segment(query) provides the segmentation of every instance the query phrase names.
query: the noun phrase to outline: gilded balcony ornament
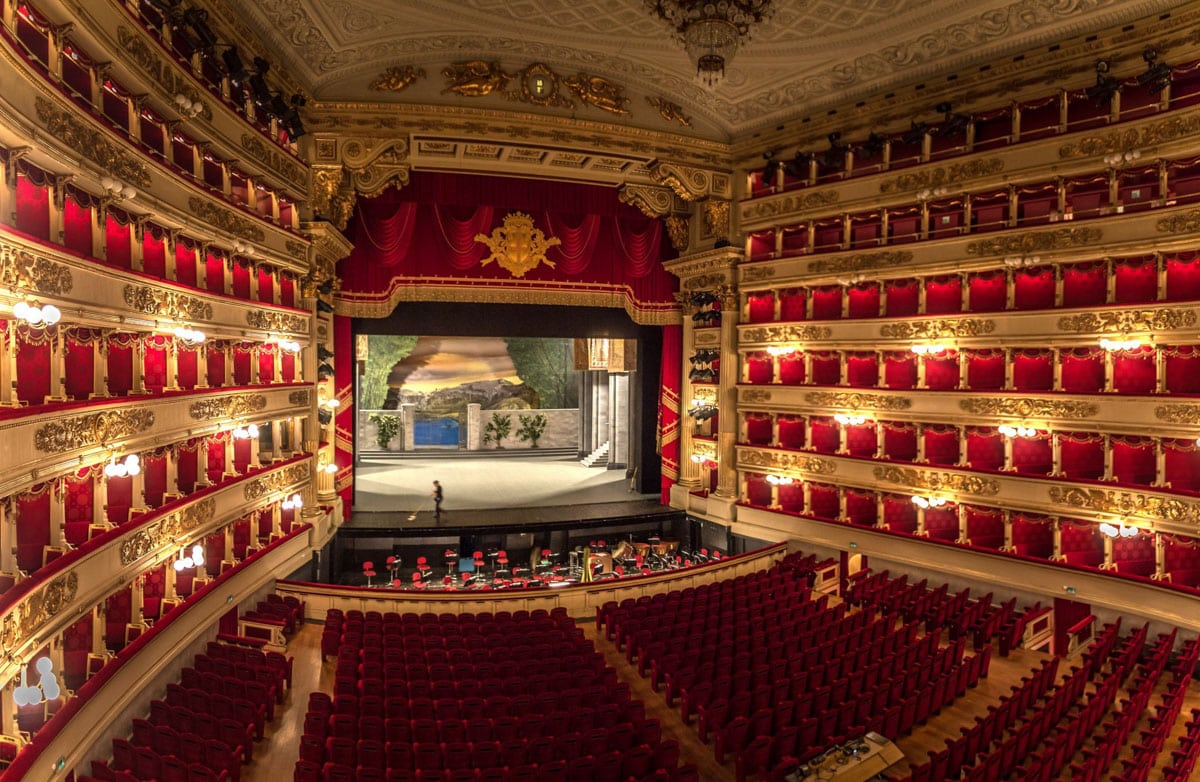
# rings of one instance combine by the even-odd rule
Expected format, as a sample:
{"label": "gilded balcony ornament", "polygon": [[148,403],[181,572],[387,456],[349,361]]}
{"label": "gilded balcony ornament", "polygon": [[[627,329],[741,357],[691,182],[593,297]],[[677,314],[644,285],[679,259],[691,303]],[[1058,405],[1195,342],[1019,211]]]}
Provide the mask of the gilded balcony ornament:
{"label": "gilded balcony ornament", "polygon": [[1049,495],[1053,502],[1073,508],[1123,516],[1133,516],[1194,524],[1200,523],[1200,503],[1174,498],[1125,491],[1055,486],[1050,488]]}
{"label": "gilded balcony ornament", "polygon": [[367,88],[376,91],[402,92],[419,78],[425,78],[426,72],[422,69],[409,65],[390,67],[369,84]]}
{"label": "gilded balcony ornament", "polygon": [[220,229],[249,241],[262,243],[265,239],[265,232],[251,220],[240,216],[229,210],[201,197],[191,196],[188,200],[188,207],[194,216]]}
{"label": "gilded balcony ornament", "polygon": [[267,398],[261,394],[239,394],[235,395],[196,401],[189,406],[189,415],[194,419],[199,420],[242,417],[262,410],[267,406]]}
{"label": "gilded balcony ornament", "polygon": [[297,390],[289,393],[288,398],[289,405],[296,406],[307,406],[310,402],[310,394],[308,390]]}
{"label": "gilded balcony ornament", "polygon": [[925,321],[914,321],[886,324],[880,327],[881,337],[897,339],[929,339],[951,337],[976,337],[992,333],[995,329],[995,321],[990,319],[965,318],[961,319],[940,319]]}
{"label": "gilded balcony ornament", "polygon": [[66,608],[75,600],[78,589],[78,573],[71,571],[55,578],[12,607],[0,622],[0,649],[8,653],[14,652],[31,640],[37,631]]}
{"label": "gilded balcony ornament", "polygon": [[880,185],[880,193],[901,192],[950,185],[968,180],[998,173],[1004,169],[1004,160],[997,158],[969,161],[931,169],[923,169],[910,173],[903,174],[895,178],[883,181]]}
{"label": "gilded balcony ornament", "polygon": [[148,188],[152,182],[149,167],[135,155],[125,150],[107,138],[106,133],[75,117],[73,113],[59,108],[49,100],[37,96],[35,104],[38,117],[51,135],[73,151],[83,155],[99,166],[106,174],[143,189]]}
{"label": "gilded balcony ornament", "polygon": [[243,493],[245,499],[251,501],[259,499],[272,493],[285,490],[309,478],[310,474],[309,462],[305,461],[290,466],[282,470],[274,471],[263,476],[256,478],[245,485]]}
{"label": "gilded balcony ornament", "polygon": [[467,97],[481,97],[489,95],[498,90],[502,90],[512,76],[502,70],[498,61],[487,62],[482,60],[455,62],[443,69],[442,75],[447,81],[446,87],[442,90],[443,94],[451,92]]}
{"label": "gilded balcony ornament", "polygon": [[983,496],[998,495],[1000,488],[998,481],[977,475],[931,470],[923,470],[893,466],[875,467],[873,473],[876,480],[929,491],[945,491]]}
{"label": "gilded balcony ornament", "polygon": [[167,59],[158,56],[157,47],[151,44],[143,34],[134,32],[123,26],[118,26],[118,40],[123,50],[130,55],[130,59],[150,77],[150,82],[160,87],[163,93],[173,100],[176,95],[184,95],[192,105],[199,104],[200,108],[195,114],[210,122],[213,116],[211,106],[203,100],[200,92],[196,90],[190,78],[184,74],[183,70]]}
{"label": "gilded balcony ornament", "polygon": [[806,193],[797,193],[780,198],[751,203],[743,206],[742,217],[743,222],[769,218],[829,206],[839,201],[840,193],[836,190],[831,189]]}
{"label": "gilded balcony ornament", "polygon": [[691,202],[710,196],[721,197],[728,194],[713,191],[721,189],[711,172],[706,169],[669,162],[660,162],[650,167],[649,174],[654,181],[669,188],[684,201]]}
{"label": "gilded balcony ornament", "polygon": [[744,449],[739,452],[739,463],[743,466],[789,470],[821,475],[830,475],[836,473],[836,463],[831,460],[809,455],[783,451],[757,450]]}
{"label": "gilded balcony ornament", "polygon": [[52,261],[42,256],[32,254],[24,248],[0,241],[0,286],[14,290],[32,291],[49,295],[61,295],[71,292],[73,285],[72,273],[67,266]]}
{"label": "gilded balcony ornament", "polygon": [[666,229],[673,248],[678,252],[685,252],[690,244],[689,219],[686,215],[668,215],[663,218]]}
{"label": "gilded balcony ornament", "polygon": [[1061,317],[1057,323],[1057,330],[1076,333],[1117,332],[1121,333],[1166,331],[1190,328],[1196,324],[1197,316],[1195,310],[1179,308],[1155,308],[1157,309],[1091,312]]}
{"label": "gilded balcony ornament", "polygon": [[304,168],[273,145],[267,143],[261,135],[256,134],[242,133],[240,140],[241,147],[253,158],[284,177],[288,182],[301,186],[307,186],[308,182]]}
{"label": "gilded balcony ornament", "polygon": [[534,227],[533,218],[521,212],[513,212],[504,217],[503,225],[494,229],[490,236],[481,233],[475,236],[475,241],[486,245],[492,254],[481,261],[481,267],[495,261],[515,278],[520,278],[543,263],[552,268],[556,265],[547,259],[546,254],[549,248],[561,244],[561,240],[556,237],[547,238],[542,230]]}
{"label": "gilded balcony ornament", "polygon": [[208,524],[215,518],[216,504],[215,499],[207,498],[168,515],[129,534],[121,541],[120,556],[123,565],[130,565],[146,556],[156,552],[177,547],[183,538]]}
{"label": "gilded balcony ornament", "polygon": [[257,309],[246,312],[246,322],[249,327],[265,331],[282,332],[297,334],[308,334],[308,317],[281,312]]}
{"label": "gilded balcony ornament", "polygon": [[832,335],[832,328],[825,326],[801,325],[782,325],[751,328],[742,331],[741,336],[742,341],[749,343],[788,341],[809,341],[827,339]]}
{"label": "gilded balcony ornament", "polygon": [[703,274],[685,279],[681,286],[684,290],[695,291],[709,290],[728,285],[728,276],[723,272],[713,272],[715,273]]}
{"label": "gilded balcony ornament", "polygon": [[647,103],[657,110],[662,118],[668,122],[677,122],[685,127],[692,128],[692,123],[691,118],[683,113],[682,107],[677,104],[665,99],[666,98],[646,96]]}
{"label": "gilded balcony ornament", "polygon": [[743,389],[741,393],[741,401],[745,403],[762,403],[769,402],[772,397],[770,390],[756,389]]}
{"label": "gilded balcony ornament", "polygon": [[1155,407],[1154,414],[1157,419],[1171,423],[1200,425],[1200,405],[1178,404],[1168,404]]}
{"label": "gilded balcony ornament", "polygon": [[729,230],[730,210],[730,202],[716,199],[710,199],[703,202],[702,206],[703,226],[703,238],[725,237]]}
{"label": "gilded balcony ornament", "polygon": [[761,281],[775,277],[776,270],[774,266],[764,265],[756,265],[754,266],[742,267],[742,280],[746,282],[750,282]]}
{"label": "gilded balcony ornament", "polygon": [[298,260],[306,260],[308,253],[308,245],[302,242],[291,240],[287,240],[284,245],[288,255]]}
{"label": "gilded balcony ornament", "polygon": [[211,320],[213,316],[213,308],[211,304],[197,297],[178,292],[145,285],[141,286],[125,285],[123,291],[123,299],[129,307],[140,313],[181,320]]}
{"label": "gilded balcony ornament", "polygon": [[985,256],[990,255],[1024,255],[1083,246],[1097,242],[1102,238],[1102,232],[1099,228],[1087,227],[1073,227],[1026,233],[1010,236],[1003,236],[975,241],[968,244],[966,250],[969,255]]}
{"label": "gilded balcony ornament", "polygon": [[815,406],[833,407],[854,409],[883,410],[893,411],[910,409],[913,401],[907,397],[868,393],[852,392],[807,392],[804,398],[806,403]]}
{"label": "gilded balcony ornament", "polygon": [[1173,215],[1159,219],[1156,224],[1156,230],[1161,233],[1192,233],[1200,231],[1200,209],[1193,209],[1184,213]]}
{"label": "gilded balcony ornament", "polygon": [[975,415],[1014,418],[1040,418],[1077,419],[1093,417],[1099,413],[1098,405],[1090,402],[1074,401],[1058,401],[1028,398],[994,398],[983,397],[962,399],[958,403],[961,410]]}
{"label": "gilded balcony ornament", "polygon": [[563,77],[562,83],[582,104],[620,115],[627,115],[631,112],[626,107],[630,99],[624,95],[624,87],[601,77],[580,73],[575,76]]}
{"label": "gilded balcony ornament", "polygon": [[38,451],[50,453],[62,453],[92,446],[104,446],[145,431],[153,426],[155,417],[153,412],[144,408],[129,407],[122,409],[101,411],[48,423],[38,428],[35,433],[35,447]]}
{"label": "gilded balcony ornament", "polygon": [[813,261],[808,264],[808,272],[813,273],[837,273],[852,272],[891,267],[909,262],[914,257],[910,251],[885,251],[887,252],[857,254]]}
{"label": "gilded balcony ornament", "polygon": [[1200,114],[1183,117],[1175,117],[1155,122],[1140,128],[1130,128],[1087,137],[1061,146],[1058,152],[1060,158],[1084,157],[1105,155],[1139,149],[1192,136],[1200,132]]}

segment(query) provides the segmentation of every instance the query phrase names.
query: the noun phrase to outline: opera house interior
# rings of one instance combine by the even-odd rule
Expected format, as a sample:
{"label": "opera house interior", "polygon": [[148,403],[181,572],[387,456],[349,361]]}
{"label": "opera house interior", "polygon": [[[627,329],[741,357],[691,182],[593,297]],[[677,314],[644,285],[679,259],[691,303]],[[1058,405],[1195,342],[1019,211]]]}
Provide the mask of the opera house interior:
{"label": "opera house interior", "polygon": [[0,418],[9,440],[0,454],[0,780],[209,782],[689,782],[827,780],[1189,780],[1200,771],[1200,318],[1200,4],[1186,0],[514,0],[0,0]]}

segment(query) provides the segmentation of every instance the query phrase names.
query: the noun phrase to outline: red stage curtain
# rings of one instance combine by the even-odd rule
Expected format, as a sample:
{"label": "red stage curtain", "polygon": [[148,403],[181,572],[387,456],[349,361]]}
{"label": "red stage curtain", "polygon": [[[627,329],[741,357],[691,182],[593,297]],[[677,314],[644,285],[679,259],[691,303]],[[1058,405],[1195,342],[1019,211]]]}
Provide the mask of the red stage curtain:
{"label": "red stage curtain", "polygon": [[93,210],[95,205],[90,194],[67,187],[67,196],[64,200],[63,215],[64,246],[85,257],[93,257],[93,235],[94,217]]}
{"label": "red stage curtain", "polygon": [[927,356],[923,359],[925,363],[925,384],[928,389],[954,389],[958,387],[959,381],[959,372],[958,355],[956,351],[948,350],[940,354]]}
{"label": "red stage curtain", "polygon": [[844,489],[846,500],[846,510],[848,519],[854,524],[873,527],[877,522],[877,504],[874,494],[852,489]]}
{"label": "red stage curtain", "polygon": [[959,458],[959,449],[958,432],[956,427],[927,424],[924,428],[923,435],[926,459],[929,463],[937,465],[956,465]]}
{"label": "red stage curtain", "polygon": [[917,509],[908,496],[885,495],[883,501],[884,523],[890,530],[912,534],[916,532],[917,524]]}
{"label": "red stage curtain", "polygon": [[884,456],[889,459],[901,461],[912,461],[916,458],[917,446],[915,425],[907,423],[879,422],[879,425],[884,427]]}
{"label": "red stage curtain", "polygon": [[850,287],[848,294],[848,318],[875,318],[879,316],[880,308],[880,289],[878,283],[866,283]]}
{"label": "red stage curtain", "polygon": [[840,319],[842,315],[842,288],[838,286],[827,286],[829,287],[816,288],[812,290],[812,318],[816,320],[833,319]]}
{"label": "red stage curtain", "polygon": [[803,417],[782,415],[778,417],[778,427],[779,445],[784,448],[795,449],[802,449],[806,446],[805,431],[805,422]]}
{"label": "red stage curtain", "polygon": [[131,268],[132,262],[132,228],[128,215],[110,207],[106,215],[105,257],[106,263],[125,269]]}
{"label": "red stage curtain", "polygon": [[1200,492],[1200,450],[1195,439],[1163,439],[1165,455],[1165,480],[1173,490],[1179,491]]}
{"label": "red stage curtain", "polygon": [[1015,309],[1022,310],[1054,308],[1055,299],[1055,283],[1053,270],[1047,267],[1018,270],[1014,276],[1014,303]]}
{"label": "red stage curtain", "polygon": [[1038,436],[1031,438],[1017,438],[1013,440],[1012,449],[1013,467],[1018,473],[1047,475],[1051,472],[1053,456],[1051,442],[1046,434],[1040,432]]}
{"label": "red stage curtain", "polygon": [[1110,440],[1112,450],[1113,476],[1119,483],[1126,484],[1151,485],[1155,478],[1155,451],[1153,442],[1150,438],[1132,437],[1124,437],[1113,435]]}
{"label": "red stage curtain", "polygon": [[822,351],[813,353],[812,363],[813,383],[817,385],[836,385],[840,383],[840,361],[839,354],[835,352]]}
{"label": "red stage curtain", "polygon": [[948,504],[942,507],[925,509],[924,516],[926,533],[933,539],[947,541],[956,541],[959,533],[959,526],[957,510],[956,506]]}
{"label": "red stage curtain", "polygon": [[911,389],[916,387],[917,373],[916,356],[908,351],[900,351],[884,353],[884,387],[895,389]]}
{"label": "red stage curtain", "polygon": [[1053,553],[1053,528],[1049,518],[1038,514],[1020,513],[1013,513],[1011,517],[1012,523],[1013,546],[1017,553],[1025,556],[1047,558],[1051,557]]}
{"label": "red stage curtain", "polygon": [[1149,303],[1157,299],[1157,270],[1154,256],[1137,257],[1120,259],[1113,265],[1116,280],[1115,295],[1115,304]]}
{"label": "red stage curtain", "polygon": [[45,403],[45,397],[50,394],[51,329],[33,329],[23,326],[18,326],[16,360],[17,368],[16,388],[17,398],[22,402],[29,405],[40,405]]}
{"label": "red stage curtain", "polygon": [[1005,377],[1005,356],[1003,350],[967,350],[967,386],[974,390],[994,390],[1003,388]]}
{"label": "red stage curtain", "polygon": [[1103,305],[1106,301],[1107,267],[1103,262],[1075,264],[1063,267],[1063,307],[1086,307]]}
{"label": "red stage curtain", "polygon": [[26,165],[22,162],[18,164],[18,172],[15,199],[16,229],[44,241],[50,241],[50,196],[48,184],[48,175],[36,168]]}
{"label": "red stage curtain", "polygon": [[1060,444],[1061,466],[1064,477],[1073,480],[1098,480],[1104,477],[1104,448],[1103,439],[1099,434],[1062,432],[1058,435]]}
{"label": "red stage curtain", "polygon": [[840,509],[839,496],[837,487],[825,484],[810,484],[810,514],[817,518],[833,520],[839,517]]}
{"label": "red stage curtain", "polygon": [[780,321],[801,321],[806,319],[806,292],[802,289],[793,289],[780,292],[781,304]]}
{"label": "red stage curtain", "polygon": [[987,508],[969,506],[966,511],[967,536],[971,545],[990,549],[999,550],[1005,543],[1003,515],[999,510]]}
{"label": "red stage curtain", "polygon": [[161,232],[148,225],[143,232],[143,244],[142,248],[143,260],[143,271],[148,274],[161,279],[166,277],[165,252],[165,243]]}
{"label": "red stage curtain", "polygon": [[1096,567],[1103,563],[1104,559],[1103,537],[1097,524],[1083,520],[1062,518],[1061,525],[1062,555],[1069,564]]}
{"label": "red stage curtain", "polygon": [[1114,355],[1114,388],[1119,393],[1142,394],[1156,392],[1156,374],[1155,349],[1147,345],[1134,350],[1120,351]]}
{"label": "red stage curtain", "polygon": [[774,294],[768,290],[767,292],[755,292],[747,295],[748,323],[762,323],[774,321]]}
{"label": "red stage curtain", "polygon": [[1195,253],[1188,253],[1177,257],[1168,258],[1166,262],[1166,298],[1170,301],[1189,301],[1200,299],[1200,257]]}
{"label": "red stage curtain", "polygon": [[234,385],[243,386],[251,384],[251,376],[252,346],[247,343],[234,344],[233,357],[233,367]]}
{"label": "red stage curtain", "polygon": [[813,416],[811,420],[811,426],[812,448],[818,452],[825,453],[834,453],[838,450],[840,439],[840,425],[830,418]]}
{"label": "red stage curtain", "polygon": [[850,353],[847,358],[847,371],[848,385],[855,387],[875,387],[878,382],[878,368],[877,355],[873,352]]}
{"label": "red stage curtain", "polygon": [[969,303],[970,312],[986,312],[1001,311],[1006,308],[1007,292],[1007,277],[1002,271],[990,271],[971,274],[968,279]]}
{"label": "red stage curtain", "polygon": [[751,384],[768,384],[772,382],[773,376],[773,363],[770,356],[761,352],[747,354],[746,359],[747,382]]}
{"label": "red stage curtain", "polygon": [[[244,265],[240,260],[236,259],[232,265],[232,295],[241,299],[250,299],[250,278],[252,272],[248,265]],[[214,290],[211,278],[209,284],[209,289]],[[212,270],[211,259],[211,255],[210,260],[209,272],[211,275]]]}
{"label": "red stage curtain", "polygon": [[904,279],[900,280],[890,280],[885,283],[886,301],[886,318],[903,317],[916,315],[919,308],[920,282],[914,279]]}
{"label": "red stage curtain", "polygon": [[29,574],[42,567],[44,547],[50,543],[50,503],[49,484],[40,484],[33,487],[27,492],[15,496],[13,500],[13,511],[16,515],[16,539],[15,543],[17,568]]}
{"label": "red stage curtain", "polygon": [[[803,353],[796,352],[790,355],[780,356],[778,360],[779,364],[779,378],[781,383],[785,385],[797,385],[802,384],[806,381],[805,370],[805,363]],[[770,371],[770,363],[768,358],[768,374]]]}
{"label": "red stage curtain", "polygon": [[186,240],[182,238],[176,242],[176,281],[184,285],[195,287],[197,280],[197,249]]}
{"label": "red stage curtain", "polygon": [[769,415],[756,413],[746,413],[746,432],[747,442],[754,445],[767,445],[771,444],[773,433],[772,419]]}
{"label": "red stage curtain", "polygon": [[1062,390],[1067,393],[1098,393],[1104,388],[1104,359],[1103,350],[1090,348],[1063,349],[1059,354],[1062,365]]}
{"label": "red stage curtain", "polygon": [[926,314],[931,315],[955,313],[962,312],[962,280],[959,276],[931,277],[925,281],[926,292]]}
{"label": "red stage curtain", "polygon": [[1013,371],[1013,383],[1015,390],[1024,391],[1050,390],[1053,385],[1053,374],[1052,355],[1049,350],[1036,350],[1016,349],[1012,351]]}
{"label": "red stage curtain", "polygon": [[993,428],[967,428],[967,461],[971,469],[978,470],[998,470],[1002,468],[1004,463],[1004,446],[1002,436]]}
{"label": "red stage curtain", "polygon": [[850,455],[870,458],[875,456],[877,448],[877,437],[875,424],[869,423],[861,425],[847,426],[847,449]]}

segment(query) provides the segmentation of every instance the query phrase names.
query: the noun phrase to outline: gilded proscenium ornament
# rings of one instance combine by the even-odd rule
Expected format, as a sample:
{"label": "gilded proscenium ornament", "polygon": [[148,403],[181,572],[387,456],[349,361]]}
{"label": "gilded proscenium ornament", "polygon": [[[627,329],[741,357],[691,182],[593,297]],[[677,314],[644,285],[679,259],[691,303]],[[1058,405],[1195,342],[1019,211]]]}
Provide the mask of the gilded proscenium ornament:
{"label": "gilded proscenium ornament", "polygon": [[188,206],[193,215],[229,233],[253,242],[262,242],[265,238],[265,232],[251,220],[237,215],[230,210],[220,206],[203,198],[194,196],[188,198]]}
{"label": "gilded proscenium ornament", "polygon": [[1184,424],[1200,424],[1200,405],[1178,404],[1169,404],[1156,407],[1154,413],[1157,419],[1171,423]]}
{"label": "gilded proscenium ornament", "polygon": [[246,322],[250,327],[266,331],[293,333],[308,333],[308,317],[280,312],[254,309],[246,312]]}
{"label": "gilded proscenium ornament", "polygon": [[1004,169],[1004,161],[997,158],[971,161],[930,169],[924,169],[911,173],[907,173],[880,183],[880,193],[900,192],[944,186],[998,173]]}
{"label": "gilded proscenium ornament", "polygon": [[726,274],[722,272],[714,272],[716,273],[702,274],[694,277],[690,277],[683,281],[682,286],[683,289],[689,291],[715,290],[717,288],[728,285],[728,278]]}
{"label": "gilded proscenium ornament", "polygon": [[313,167],[312,172],[312,185],[310,205],[316,215],[326,218],[340,230],[345,230],[357,199],[357,194],[352,187],[342,185],[345,178],[343,169],[340,165],[332,167]]}
{"label": "gilded proscenium ornament", "polygon": [[1085,227],[1077,227],[1025,233],[1013,236],[1005,236],[975,241],[968,244],[966,250],[969,255],[985,256],[990,255],[1021,255],[1077,247],[1095,243],[1101,239],[1103,234],[1099,228]]}
{"label": "gilded proscenium ornament", "polygon": [[1129,151],[1188,137],[1200,132],[1200,114],[1183,117],[1176,117],[1155,122],[1140,128],[1132,128],[1084,138],[1061,146],[1058,153],[1060,158],[1097,156]]}
{"label": "gilded proscenium ornament", "polygon": [[1156,230],[1161,233],[1192,233],[1200,231],[1200,209],[1192,209],[1185,213],[1173,215],[1158,220],[1156,224]]}
{"label": "gilded proscenium ornament", "polygon": [[502,90],[512,76],[503,70],[498,61],[475,60],[453,63],[443,69],[442,75],[447,81],[446,87],[442,90],[443,94],[451,92],[467,97],[481,97],[489,95],[498,90]]}
{"label": "gilded proscenium ornament", "polygon": [[290,256],[299,260],[305,260],[307,257],[308,245],[302,242],[291,240],[285,241],[285,249]]}
{"label": "gilded proscenium ornament", "polygon": [[178,546],[182,538],[212,521],[215,516],[216,504],[214,499],[208,498],[188,506],[129,534],[121,541],[120,556],[122,565],[129,565],[148,555],[160,550]]}
{"label": "gilded proscenium ornament", "polygon": [[267,399],[263,394],[240,394],[232,396],[196,401],[189,406],[189,415],[194,419],[201,420],[223,418],[233,418],[247,415],[260,411],[266,407]]}
{"label": "gilded proscenium ornament", "polygon": [[530,65],[513,76],[518,81],[519,89],[504,92],[506,99],[542,106],[555,106],[573,109],[574,103],[560,91],[561,80],[555,72],[543,63],[538,62]]}
{"label": "gilded proscenium ornament", "polygon": [[702,206],[703,226],[703,238],[724,237],[729,233],[730,209],[730,202],[722,200],[711,199],[703,202]]}
{"label": "gilded proscenium ornament", "polygon": [[666,229],[673,248],[678,252],[685,252],[688,248],[690,243],[689,218],[683,215],[668,215],[663,218]]}
{"label": "gilded proscenium ornament", "polygon": [[625,96],[623,87],[601,77],[579,73],[576,75],[563,78],[562,83],[582,104],[620,115],[626,115],[630,113],[626,106],[630,99]]}
{"label": "gilded proscenium ornament", "polygon": [[749,343],[800,341],[807,341],[827,339],[832,335],[831,327],[806,325],[781,325],[745,329],[741,334],[742,341]]}
{"label": "gilded proscenium ornament", "polygon": [[691,448],[693,454],[704,458],[716,460],[718,456],[716,445],[711,441],[699,439],[694,439]]}
{"label": "gilded proscenium ornament", "polygon": [[144,432],[153,426],[155,418],[153,411],[142,408],[131,407],[123,409],[97,412],[48,423],[38,428],[35,433],[35,446],[38,451],[53,453],[61,453],[92,446],[105,445]]}
{"label": "gilded proscenium ornament", "polygon": [[1170,308],[1155,308],[1157,309],[1093,312],[1061,317],[1057,323],[1057,328],[1061,331],[1081,333],[1112,333],[1153,332],[1175,330],[1193,327],[1197,321],[1196,312],[1190,309]]}
{"label": "gilded proscenium ornament", "polygon": [[481,261],[481,267],[495,261],[515,277],[520,278],[543,263],[552,268],[556,265],[545,257],[548,248],[562,244],[557,237],[546,238],[541,229],[535,228],[532,216],[519,212],[513,212],[504,217],[503,225],[494,229],[490,236],[481,233],[475,236],[475,241],[486,245],[492,254]]}
{"label": "gilded proscenium ornament", "polygon": [[154,46],[140,34],[119,25],[118,30],[118,40],[123,50],[150,78],[151,83],[162,88],[162,93],[173,100],[175,95],[182,94],[193,104],[199,103],[201,108],[197,115],[208,121],[212,120],[212,110],[208,102],[204,101],[200,92],[195,89],[190,78],[184,74],[183,70],[166,59],[159,57]]}
{"label": "gilded proscenium ornament", "polygon": [[890,466],[880,466],[873,469],[874,478],[880,481],[928,491],[950,491],[958,493],[986,496],[997,495],[1000,489],[999,483],[994,479],[968,474]]}
{"label": "gilded proscenium ornament", "polygon": [[912,405],[912,400],[907,397],[894,396],[879,394],[851,392],[807,392],[804,398],[806,403],[814,406],[835,407],[851,409],[886,410],[892,411],[909,409]]}
{"label": "gilded proscenium ornament", "polygon": [[682,199],[689,202],[696,201],[709,196],[721,198],[728,197],[729,193],[715,192],[719,190],[711,172],[701,168],[668,162],[659,162],[649,168],[649,174],[654,181],[669,188]]}
{"label": "gilded proscenium ornament", "polygon": [[259,499],[269,494],[286,489],[308,478],[310,474],[310,468],[308,462],[300,462],[279,471],[275,471],[254,479],[245,485],[243,493],[245,500],[250,501]]}
{"label": "gilded proscenium ornament", "polygon": [[886,324],[880,327],[880,333],[882,337],[896,339],[930,339],[952,337],[976,337],[992,333],[995,329],[995,322],[990,319],[963,318],[965,319],[940,319],[925,321],[915,321]]}
{"label": "gilded proscenium ornament", "polygon": [[427,75],[423,69],[408,65],[391,67],[386,70],[369,84],[369,89],[376,91],[402,92],[419,78],[423,78]]}
{"label": "gilded proscenium ornament", "polygon": [[1014,417],[1023,419],[1030,418],[1081,419],[1092,417],[1098,414],[1100,408],[1094,403],[1078,401],[1059,401],[1025,398],[983,398],[960,399],[959,406],[963,411],[976,415],[994,416],[1010,418]]}
{"label": "gilded proscenium ornament", "polygon": [[73,285],[72,273],[68,267],[32,253],[21,247],[0,241],[0,286],[15,290],[29,290],[48,295],[61,295],[71,292]]}
{"label": "gilded proscenium ornament", "polygon": [[647,103],[657,110],[661,117],[668,122],[677,122],[681,125],[688,128],[692,127],[691,117],[684,114],[682,107],[677,104],[665,99],[666,98],[646,96]]}
{"label": "gilded proscenium ornament", "polygon": [[637,208],[646,216],[655,218],[670,214],[674,210],[675,198],[671,190],[665,187],[638,183],[626,183],[618,190],[618,200]]}
{"label": "gilded proscenium ornament", "polygon": [[833,189],[792,195],[759,203],[753,203],[743,207],[742,218],[743,222],[824,207],[836,203],[839,199],[839,192]]}
{"label": "gilded proscenium ornament", "polygon": [[814,261],[808,264],[808,271],[815,274],[852,272],[892,267],[909,262],[914,257],[910,251],[887,251],[878,253],[858,254]]}
{"label": "gilded proscenium ornament", "polygon": [[47,584],[16,604],[0,621],[0,649],[8,653],[14,652],[31,640],[37,631],[74,601],[78,590],[78,573],[71,571],[53,579]]}
{"label": "gilded proscenium ornament", "polygon": [[145,189],[151,185],[150,168],[135,155],[126,151],[106,138],[106,134],[75,117],[72,113],[58,108],[48,100],[38,97],[35,101],[38,118],[52,136],[74,151],[80,153],[95,163],[106,173],[125,182]]}
{"label": "gilded proscenium ornament", "polygon": [[139,313],[157,315],[168,318],[184,320],[210,320],[214,317],[212,305],[197,297],[165,289],[145,285],[141,286],[125,285],[123,291],[123,298],[126,304]]}
{"label": "gilded proscenium ornament", "polygon": [[739,462],[742,466],[789,470],[800,472],[823,475],[829,475],[836,472],[836,464],[831,460],[813,456],[784,451],[756,450],[745,449],[739,453]]}
{"label": "gilded proscenium ornament", "polygon": [[1049,496],[1053,502],[1073,508],[1122,516],[1133,516],[1194,524],[1200,523],[1200,503],[1174,498],[1123,491],[1054,486],[1049,489]]}

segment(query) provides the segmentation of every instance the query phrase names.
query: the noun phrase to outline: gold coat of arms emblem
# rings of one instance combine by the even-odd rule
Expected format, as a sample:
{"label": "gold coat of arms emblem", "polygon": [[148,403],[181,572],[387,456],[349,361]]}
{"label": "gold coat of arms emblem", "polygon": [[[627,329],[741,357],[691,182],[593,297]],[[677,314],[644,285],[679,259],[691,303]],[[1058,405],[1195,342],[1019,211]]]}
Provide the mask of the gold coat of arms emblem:
{"label": "gold coat of arms emblem", "polygon": [[533,220],[529,215],[515,211],[504,218],[503,225],[494,229],[490,236],[480,233],[475,236],[475,241],[486,244],[492,254],[481,261],[481,267],[496,261],[516,278],[522,278],[525,274],[543,263],[554,269],[555,264],[546,258],[546,251],[551,247],[561,245],[561,240],[555,237],[547,238],[542,230],[534,227]]}

